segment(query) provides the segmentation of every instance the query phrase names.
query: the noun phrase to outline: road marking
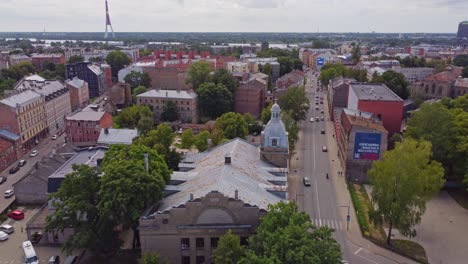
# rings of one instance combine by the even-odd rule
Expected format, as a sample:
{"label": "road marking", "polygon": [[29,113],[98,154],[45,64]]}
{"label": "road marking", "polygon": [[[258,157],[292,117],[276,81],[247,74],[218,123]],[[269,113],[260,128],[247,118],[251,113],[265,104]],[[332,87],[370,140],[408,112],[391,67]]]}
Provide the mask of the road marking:
{"label": "road marking", "polygon": [[364,248],[360,247],[354,254],[356,255],[357,254]]}
{"label": "road marking", "polygon": [[[317,208],[318,216],[319,220],[321,217],[319,201],[318,192],[318,183],[317,179],[318,177],[316,174],[316,157],[315,152],[316,154],[315,143],[315,136],[316,135],[312,136],[312,141],[313,159],[313,167],[314,165],[313,173],[315,176],[315,189]],[[315,114],[315,109],[314,112]]]}

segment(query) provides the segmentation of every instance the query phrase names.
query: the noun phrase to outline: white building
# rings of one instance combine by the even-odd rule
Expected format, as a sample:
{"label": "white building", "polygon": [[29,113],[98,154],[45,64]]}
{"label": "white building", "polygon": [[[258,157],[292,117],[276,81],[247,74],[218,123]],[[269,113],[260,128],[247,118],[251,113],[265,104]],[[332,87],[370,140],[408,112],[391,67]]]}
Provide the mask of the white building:
{"label": "white building", "polygon": [[143,73],[143,68],[146,67],[153,67],[155,66],[155,62],[154,61],[152,62],[141,62],[135,63],[122,69],[118,72],[118,81],[124,83],[124,78],[133,71]]}
{"label": "white building", "polygon": [[226,66],[228,72],[232,74],[234,73],[238,73],[242,74],[245,73],[249,73],[249,70],[248,63],[242,62],[228,62]]}
{"label": "white building", "polygon": [[68,61],[69,58],[73,56],[81,56],[85,57],[88,55],[96,54],[95,53],[94,49],[90,48],[65,48],[64,53],[65,51],[65,59]]}

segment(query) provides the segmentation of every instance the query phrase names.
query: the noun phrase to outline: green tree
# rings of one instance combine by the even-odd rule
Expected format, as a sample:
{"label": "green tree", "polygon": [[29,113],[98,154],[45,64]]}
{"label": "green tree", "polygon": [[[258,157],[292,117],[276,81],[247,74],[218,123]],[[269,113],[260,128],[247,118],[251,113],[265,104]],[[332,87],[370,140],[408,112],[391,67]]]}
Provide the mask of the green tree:
{"label": "green tree", "polygon": [[[155,151],[145,146],[139,145],[111,145],[103,160],[102,165],[103,175],[101,179],[101,187],[99,193],[101,200],[98,205],[99,210],[105,215],[116,221],[126,227],[132,227],[134,232],[133,247],[134,248],[139,246],[138,221],[145,209],[162,199],[164,186],[169,180],[170,176],[170,172],[162,156]],[[148,154],[148,170],[145,166],[145,154]]]}
{"label": "green tree", "polygon": [[210,72],[212,71],[211,67],[209,63],[205,61],[200,61],[193,63],[189,68],[187,74],[186,83],[190,83],[191,84],[193,89],[197,90],[200,85],[208,81],[209,81],[210,76]]}
{"label": "green tree", "polygon": [[176,103],[172,101],[167,101],[163,106],[163,110],[161,113],[161,120],[164,121],[172,122],[178,120],[179,118],[179,112]]}
{"label": "green tree", "polygon": [[194,136],[191,128],[187,129],[181,134],[181,148],[188,149],[190,149],[195,142],[195,140],[196,140]]}
{"label": "green tree", "polygon": [[460,55],[457,55],[454,60],[454,62],[453,62],[455,66],[463,67],[467,67],[468,65],[468,55],[464,54]]}
{"label": "green tree", "polygon": [[351,52],[352,54],[352,59],[354,63],[358,63],[359,62],[361,57],[361,52],[360,50],[361,48],[359,44],[353,47]]}
{"label": "green tree", "polygon": [[148,73],[141,73],[136,71],[132,71],[124,77],[124,82],[130,84],[131,88],[134,89],[137,87],[141,86],[148,87],[146,88],[151,87],[151,78]]}
{"label": "green tree", "polygon": [[433,158],[442,163],[447,170],[447,174],[450,175],[452,171],[453,160],[456,148],[455,138],[453,137],[455,127],[453,121],[453,117],[448,109],[443,105],[439,103],[430,104],[424,103],[417,112],[412,114],[408,121],[406,130],[405,137],[411,137],[418,140],[424,140],[429,141],[432,145]]}
{"label": "green tree", "polygon": [[231,233],[233,232],[229,229],[227,233],[220,237],[217,248],[215,249],[213,254],[214,256],[214,260],[215,264],[237,264],[244,255],[244,248],[240,244],[240,237]]}
{"label": "green tree", "polygon": [[247,112],[247,113],[244,114],[243,117],[248,126],[248,133],[251,134],[257,134],[261,133],[262,128],[263,127],[259,125],[255,119],[251,114]]}
{"label": "green tree", "polygon": [[120,51],[111,51],[107,56],[105,61],[111,66],[112,74],[113,78],[117,78],[118,72],[126,66],[130,65],[131,61],[127,54],[124,53]]}
{"label": "green tree", "polygon": [[213,145],[216,146],[223,143],[227,140],[224,135],[224,131],[221,129],[215,126],[215,128],[211,131],[210,135],[212,142]]}
{"label": "green tree", "polygon": [[271,117],[271,110],[272,106],[271,102],[268,106],[263,109],[261,114],[261,118],[260,118],[263,124],[266,125],[269,121]]}
{"label": "green tree", "polygon": [[211,76],[209,81],[217,85],[221,84],[225,86],[230,92],[232,94],[236,90],[239,85],[239,84],[238,80],[231,75],[227,70],[224,69],[220,69],[215,71],[213,75]]}
{"label": "green tree", "polygon": [[74,55],[70,57],[69,58],[67,62],[67,64],[72,64],[82,62],[84,62],[84,57],[79,55]]}
{"label": "green tree", "polygon": [[291,113],[284,111],[282,111],[282,115],[281,113],[283,123],[285,126],[285,128],[288,133],[288,139],[289,151],[290,153],[294,153],[295,147],[295,143],[296,143],[298,139],[299,127],[294,119],[292,118]]}
{"label": "green tree", "polygon": [[224,114],[216,120],[216,126],[219,130],[223,131],[224,136],[228,139],[232,139],[237,137],[244,138],[248,135],[248,125],[240,114],[232,112]]}
{"label": "green tree", "polygon": [[231,111],[233,103],[232,95],[226,87],[222,84],[215,85],[214,83],[204,83],[198,88],[197,92],[199,99],[199,106],[201,114],[208,117],[212,118],[216,118],[227,112]]}
{"label": "green tree", "polygon": [[203,152],[207,150],[208,148],[208,140],[210,136],[210,133],[207,131],[203,131],[201,132],[195,136],[195,139],[194,144],[199,152]]}
{"label": "green tree", "polygon": [[395,148],[384,153],[383,160],[375,161],[368,173],[373,187],[371,198],[372,208],[377,208],[372,212],[370,212],[371,219],[376,223],[388,222],[389,228],[387,240],[387,244],[391,245],[391,234],[393,227],[397,228],[403,235],[411,237],[416,236],[416,231],[412,228],[421,221],[421,217],[424,213],[426,208],[426,204],[434,195],[438,193],[444,182],[443,177],[444,172],[441,163],[431,160],[431,144],[426,141],[419,141],[409,138],[401,142],[397,142]]}
{"label": "green tree", "polygon": [[55,71],[56,65],[54,63],[50,62],[47,60],[43,62],[42,67],[43,70]]}
{"label": "green tree", "polygon": [[271,91],[273,89],[272,76],[272,65],[270,63],[266,63],[262,68],[261,72],[267,75],[268,75],[268,85],[267,89]]}
{"label": "green tree", "polygon": [[139,55],[140,57],[144,57],[152,55],[154,53],[151,50],[147,49],[140,49],[139,51]]}
{"label": "green tree", "polygon": [[257,229],[257,234],[250,238],[246,256],[239,263],[243,264],[254,263],[264,263],[309,264],[313,263],[328,264],[337,264],[341,263],[341,255],[340,246],[332,236],[333,230],[327,227],[316,228],[312,231],[308,231],[315,227],[311,223],[309,215],[304,212],[299,212],[296,204],[292,202],[286,203],[282,201],[274,205],[269,205],[268,212],[261,220],[261,222]]}
{"label": "green tree", "polygon": [[50,195],[49,200],[55,209],[54,213],[47,217],[45,231],[55,233],[64,232],[65,228],[73,228],[73,235],[68,238],[62,247],[63,251],[68,255],[75,249],[89,249],[97,253],[112,253],[120,247],[121,242],[113,228],[115,224],[111,219],[102,215],[96,206],[100,201],[99,191],[100,189],[100,171],[95,167],[90,167],[87,165],[73,165],[73,172],[67,174],[65,178],[57,192]]}
{"label": "green tree", "polygon": [[468,78],[468,66],[467,66],[463,68],[462,73],[462,78]]}
{"label": "green tree", "polygon": [[133,96],[136,98],[137,95],[147,92],[147,88],[145,86],[139,85],[141,86],[137,86],[133,91]]}
{"label": "green tree", "polygon": [[303,86],[300,87],[293,87],[288,90],[284,95],[280,97],[278,104],[280,105],[283,111],[288,112],[295,121],[298,122],[306,119],[307,113],[310,107],[310,102]]}
{"label": "green tree", "polygon": [[139,263],[142,264],[162,264],[163,262],[161,260],[159,255],[154,253],[145,253],[142,257]]}
{"label": "green tree", "polygon": [[153,117],[148,116],[144,116],[140,118],[137,124],[137,128],[141,135],[145,135],[150,131],[152,130],[154,126],[154,122]]}
{"label": "green tree", "polygon": [[123,128],[129,128],[133,129],[138,127],[140,123],[140,120],[144,119],[149,121],[149,119],[153,120],[153,114],[151,110],[148,106],[142,106],[134,105],[124,109],[114,118],[114,122],[116,123],[118,127]]}
{"label": "green tree", "polygon": [[405,100],[409,97],[409,94],[408,83],[405,79],[404,75],[402,73],[398,73],[393,71],[386,71],[381,76],[377,75],[372,78],[371,82],[376,83],[382,83],[384,84],[394,92],[401,98]]}

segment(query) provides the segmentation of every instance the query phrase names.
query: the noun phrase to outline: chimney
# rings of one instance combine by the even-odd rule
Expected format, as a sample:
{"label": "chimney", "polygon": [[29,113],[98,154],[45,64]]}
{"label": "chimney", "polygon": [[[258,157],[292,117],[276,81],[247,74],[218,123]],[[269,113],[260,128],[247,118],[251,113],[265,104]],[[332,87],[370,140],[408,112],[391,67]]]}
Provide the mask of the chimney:
{"label": "chimney", "polygon": [[105,134],[109,134],[109,128],[105,128],[104,131]]}
{"label": "chimney", "polygon": [[238,200],[239,198],[238,199],[238,194],[239,192],[237,188],[235,191],[235,199]]}
{"label": "chimney", "polygon": [[193,201],[194,200],[194,196],[193,193],[190,193],[190,201]]}
{"label": "chimney", "polygon": [[230,154],[226,154],[225,157],[225,164],[231,164],[231,155]]}

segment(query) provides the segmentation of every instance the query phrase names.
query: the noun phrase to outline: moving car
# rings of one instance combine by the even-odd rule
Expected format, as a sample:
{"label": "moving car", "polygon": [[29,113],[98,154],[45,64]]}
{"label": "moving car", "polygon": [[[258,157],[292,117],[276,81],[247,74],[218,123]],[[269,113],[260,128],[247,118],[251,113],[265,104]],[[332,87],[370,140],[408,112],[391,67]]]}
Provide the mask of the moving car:
{"label": "moving car", "polygon": [[323,104],[323,101],[320,101],[320,104]]}
{"label": "moving car", "polygon": [[324,117],[323,116],[319,119],[322,121],[324,121]]}
{"label": "moving car", "polygon": [[18,165],[19,167],[23,167],[26,163],[26,160],[19,160]]}
{"label": "moving car", "polygon": [[9,171],[10,174],[13,174],[17,172],[18,170],[19,172],[20,167],[17,165],[13,166]]}
{"label": "moving car", "polygon": [[311,186],[311,183],[309,178],[308,177],[304,177],[303,180],[304,185],[307,186]]}
{"label": "moving car", "polygon": [[8,234],[4,233],[6,232],[0,231],[0,241],[4,241],[8,239],[9,238]]}
{"label": "moving car", "polygon": [[4,194],[5,199],[6,198],[9,198],[13,196],[14,195],[14,191],[12,190],[6,190]]}
{"label": "moving car", "polygon": [[314,122],[314,118],[312,118],[314,117],[310,118],[310,122]]}
{"label": "moving car", "polygon": [[1,176],[0,179],[0,185],[4,183],[5,181],[6,183],[7,178],[3,176]]}
{"label": "moving car", "polygon": [[319,107],[317,105],[316,110],[319,110]]}
{"label": "moving car", "polygon": [[325,146],[323,146],[322,149],[323,152],[327,152],[327,147]]}
{"label": "moving car", "polygon": [[57,139],[57,135],[53,135],[52,138],[52,140],[56,140]]}
{"label": "moving car", "polygon": [[38,155],[39,154],[38,150],[33,150],[30,155],[30,157],[34,157]]}
{"label": "moving car", "polygon": [[321,132],[321,134],[325,134],[325,130],[322,129]]}
{"label": "moving car", "polygon": [[15,220],[19,220],[24,219],[24,214],[21,210],[17,209],[7,214],[7,216]]}
{"label": "moving car", "polygon": [[15,230],[13,226],[5,224],[5,225],[0,226],[0,231],[4,232],[8,234],[10,234],[14,232]]}
{"label": "moving car", "polygon": [[319,117],[315,117],[317,118],[315,119],[317,122],[321,120],[320,119]]}
{"label": "moving car", "polygon": [[323,108],[320,112],[321,113],[323,114],[324,112]]}

